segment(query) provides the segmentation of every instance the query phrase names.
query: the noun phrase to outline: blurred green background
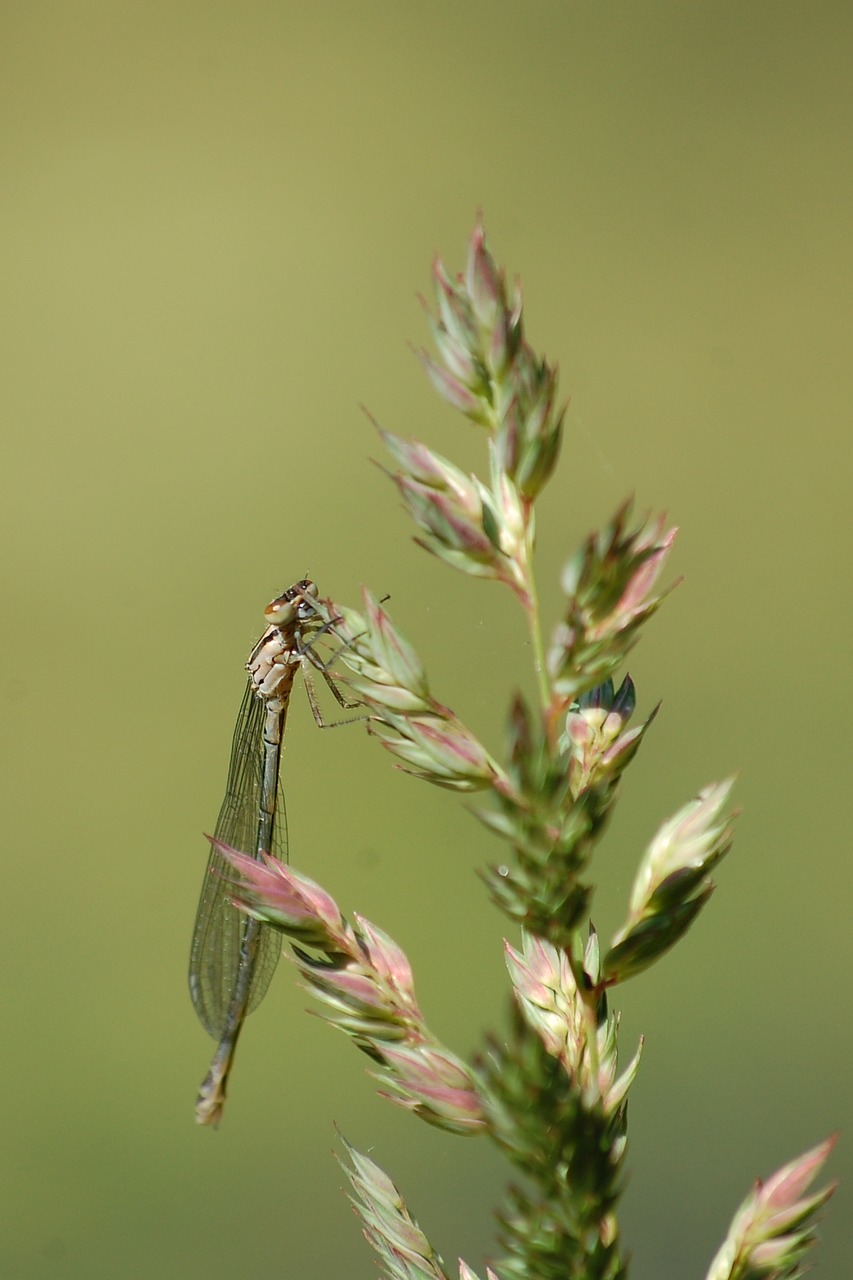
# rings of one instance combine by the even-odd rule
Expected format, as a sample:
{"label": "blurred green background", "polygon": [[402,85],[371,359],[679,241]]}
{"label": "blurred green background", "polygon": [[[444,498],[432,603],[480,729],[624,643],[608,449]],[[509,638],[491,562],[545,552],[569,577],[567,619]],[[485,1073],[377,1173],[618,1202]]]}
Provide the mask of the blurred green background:
{"label": "blurred green background", "polygon": [[[507,1171],[488,1144],[445,1137],[375,1099],[360,1056],[313,1017],[285,965],[244,1035],[221,1130],[196,1129],[191,1105],[212,1050],[189,1005],[184,970],[209,830],[216,819],[246,657],[268,598],[307,571],[337,599],[355,602],[362,581],[391,594],[393,615],[428,662],[436,692],[497,748],[507,699],[529,664],[520,617],[498,588],[458,578],[413,547],[360,401],[389,428],[420,437],[466,466],[482,466],[482,439],[432,395],[405,343],[427,337],[416,299],[436,250],[458,271],[479,205],[497,258],[524,281],[529,337],[561,365],[563,390],[574,397],[562,465],[540,507],[543,608],[554,618],[560,563],[631,492],[683,528],[670,573],[687,575],[631,660],[643,714],[664,699],[597,864],[599,928],[616,928],[638,855],[658,824],[706,782],[740,771],[738,837],[713,901],[682,948],[623,992],[623,1053],[645,1032],[645,1061],[632,1095],[630,1171],[622,1221],[636,1280],[701,1277],[749,1183],[849,1121],[851,873],[847,829],[851,702],[849,543],[853,10],[841,1],[466,3],[40,3],[0,9],[4,410],[2,704],[5,877],[0,1273],[11,1280],[374,1276],[376,1266],[340,1191],[332,1123],[386,1167],[451,1267],[460,1253],[477,1269],[493,1245],[490,1211]],[[404,778],[360,731],[320,736],[297,698],[284,761],[293,861],[406,947],[432,1027],[462,1053],[503,1016],[502,924],[473,874],[497,849],[454,798]],[[818,1274],[839,1276],[850,1239],[844,1187],[826,1223]],[[850,1168],[849,1131],[831,1170]]]}

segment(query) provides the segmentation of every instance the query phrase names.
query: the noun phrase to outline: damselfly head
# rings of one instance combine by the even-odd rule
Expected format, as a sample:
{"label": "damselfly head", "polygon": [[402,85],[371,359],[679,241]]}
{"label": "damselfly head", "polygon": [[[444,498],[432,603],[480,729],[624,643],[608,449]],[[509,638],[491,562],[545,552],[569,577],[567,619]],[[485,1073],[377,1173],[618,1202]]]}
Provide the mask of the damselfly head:
{"label": "damselfly head", "polygon": [[303,621],[317,616],[317,586],[310,579],[303,579],[292,586],[280,596],[273,600],[265,609],[265,615],[268,625],[279,627],[285,627],[296,621]]}

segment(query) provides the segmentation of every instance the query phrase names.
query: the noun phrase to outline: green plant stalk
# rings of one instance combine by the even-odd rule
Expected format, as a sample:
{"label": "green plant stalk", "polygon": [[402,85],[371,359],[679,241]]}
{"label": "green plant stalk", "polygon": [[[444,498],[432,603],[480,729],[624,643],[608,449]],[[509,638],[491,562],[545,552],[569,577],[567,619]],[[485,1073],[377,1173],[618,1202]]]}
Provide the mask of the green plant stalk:
{"label": "green plant stalk", "polygon": [[548,717],[551,703],[551,694],[547,674],[544,640],[541,622],[538,591],[532,565],[533,550],[530,537],[525,550],[525,560],[532,566],[527,579],[527,589],[530,599],[529,607],[525,610],[532,649],[534,668],[537,685],[539,701],[543,716]]}

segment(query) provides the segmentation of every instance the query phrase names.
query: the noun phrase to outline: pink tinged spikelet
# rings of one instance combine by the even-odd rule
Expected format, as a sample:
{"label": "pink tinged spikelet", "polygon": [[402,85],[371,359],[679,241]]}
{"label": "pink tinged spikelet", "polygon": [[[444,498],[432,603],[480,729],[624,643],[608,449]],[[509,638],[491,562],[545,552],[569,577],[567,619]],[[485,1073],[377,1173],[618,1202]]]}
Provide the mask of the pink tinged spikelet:
{"label": "pink tinged spikelet", "polygon": [[387,708],[389,712],[407,714],[429,710],[429,703],[422,698],[406,689],[378,677],[385,674],[376,672],[377,679],[359,679],[358,677],[347,680],[347,684],[354,692],[365,700],[365,704],[374,710],[381,708]]}
{"label": "pink tinged spikelet", "polygon": [[342,1165],[355,1194],[352,1203],[363,1225],[365,1237],[378,1254],[386,1280],[447,1280],[439,1258],[410,1214],[396,1186],[375,1163],[355,1150],[342,1138],[352,1166]]}
{"label": "pink tinged spikelet", "polygon": [[432,316],[425,299],[420,299],[425,310],[432,337],[441,358],[451,375],[464,385],[473,390],[478,390],[482,381],[482,374],[469,349],[463,346],[449,334],[441,322]]}
{"label": "pink tinged spikelet", "polygon": [[439,310],[440,319],[450,338],[463,348],[470,351],[477,350],[478,335],[470,301],[448,274],[440,258],[436,257],[433,264],[433,279]]}
{"label": "pink tinged spikelet", "polygon": [[668,878],[684,869],[701,870],[709,867],[718,860],[728,831],[727,818],[722,812],[734,783],[734,778],[720,783],[707,786],[672,818],[662,826],[653,840],[643,861],[632,891],[630,905],[632,915],[640,914]]}
{"label": "pink tinged spikelet", "polygon": [[496,318],[490,334],[486,354],[486,358],[490,373],[495,379],[500,379],[505,375],[512,356],[512,342],[513,336],[510,324],[510,316],[508,311],[502,308]]}
{"label": "pink tinged spikelet", "polygon": [[640,627],[658,608],[665,593],[654,594],[652,588],[672,544],[675,530],[662,534],[662,519],[631,530],[627,527],[629,507],[623,503],[605,529],[590,536],[564,567],[561,586],[567,598],[563,618],[554,626],[546,662],[555,692],[566,699],[575,699],[611,676],[638,639]]}
{"label": "pink tinged spikelet", "polygon": [[420,740],[430,750],[435,765],[445,768],[456,777],[475,781],[490,782],[494,772],[488,753],[479,741],[459,724],[451,726],[440,720],[423,720],[418,724]]}
{"label": "pink tinged spikelet", "polygon": [[736,1214],[726,1239],[709,1268],[706,1280],[750,1280],[761,1275],[766,1280],[794,1280],[803,1274],[805,1255],[814,1242],[814,1216],[836,1189],[834,1182],[810,1196],[802,1196],[824,1164],[835,1144],[836,1138],[832,1137],[785,1166],[763,1183],[759,1180]]}
{"label": "pink tinged spikelet", "polygon": [[[516,995],[525,1018],[538,1035],[547,1051],[562,1063],[567,1073],[581,1091],[588,1106],[595,1106],[605,1114],[613,1114],[621,1105],[638,1071],[640,1048],[622,1075],[617,1078],[616,1036],[617,1019],[612,1017],[599,1024],[581,995],[567,953],[540,939],[525,934],[523,956],[505,943],[507,962]],[[598,943],[593,934],[586,951],[585,971],[593,979],[598,971]]]}
{"label": "pink tinged spikelet", "polygon": [[607,739],[608,735],[613,734],[609,745],[601,754],[601,763],[604,769],[608,770],[618,762],[623,767],[634,754],[636,746],[648,727],[657,710],[655,709],[649,719],[642,725],[630,730],[620,737],[615,738],[614,729],[614,717],[609,717],[602,729],[602,738]]}
{"label": "pink tinged spikelet", "polygon": [[379,1005],[379,994],[374,975],[350,968],[326,972],[311,970],[311,986],[317,991],[322,991],[324,998],[328,996],[330,1002],[334,1001],[337,1007],[343,1010],[354,1010],[366,1012],[375,1011]]}
{"label": "pink tinged spikelet", "polygon": [[366,617],[362,617],[351,610],[337,610],[342,619],[343,633],[351,641],[341,658],[355,674],[347,679],[350,687],[373,710],[387,709],[402,714],[427,711],[432,707],[426,675],[415,651],[391,623],[389,615],[369,592],[364,591]]}
{"label": "pink tinged spikelet", "polygon": [[629,533],[625,528],[630,506],[627,502],[618,510],[609,527],[597,535],[591,535],[585,544],[565,566],[562,576],[562,588],[566,596],[584,602],[588,594],[593,607],[587,625],[593,635],[618,633],[640,616],[644,616],[657,601],[650,598],[650,593],[668,555],[677,531],[674,527],[661,537],[664,519],[660,516],[651,524]]}
{"label": "pink tinged spikelet", "polygon": [[545,1014],[556,1015],[555,1020],[561,1035],[564,1029],[564,1015],[570,1011],[566,1006],[558,1016],[557,1011],[560,1000],[560,993],[575,987],[567,956],[539,938],[525,934],[523,955],[518,953],[511,945],[505,942],[506,960],[517,996],[527,1004]]}
{"label": "pink tinged spikelet", "polygon": [[628,917],[614,937],[603,964],[607,984],[622,981],[646,968],[668,950],[686,931],[712,893],[714,886],[708,874],[728,851],[732,844],[731,815],[722,813],[734,780],[707,787],[659,829],[643,857],[632,890]]}
{"label": "pink tinged spikelet", "polygon": [[493,442],[495,456],[502,475],[516,475],[522,451],[522,420],[517,397],[513,397],[505,407],[501,416],[498,431]]}
{"label": "pink tinged spikelet", "polygon": [[453,493],[461,507],[473,517],[480,518],[481,502],[473,480],[442,456],[415,440],[407,441],[379,428],[383,442],[392,454],[401,470],[408,478],[428,488]]}
{"label": "pink tinged spikelet", "polygon": [[325,961],[318,963],[304,953],[297,953],[296,962],[308,986],[331,1012],[325,1015],[327,1021],[354,1037],[375,1057],[380,1044],[423,1035],[423,1019],[414,994],[410,969],[407,959],[395,942],[362,917],[356,917],[356,930],[349,929],[341,939],[331,964]]}
{"label": "pink tinged spikelet", "polygon": [[431,716],[399,716],[387,713],[378,718],[374,731],[387,749],[405,763],[408,771],[433,783],[450,789],[469,790],[490,786],[497,770],[487,752],[459,721],[446,718],[438,708]]}
{"label": "pink tinged spikelet", "polygon": [[637,618],[644,616],[653,602],[650,598],[652,589],[667,559],[678,530],[672,527],[664,536],[660,536],[664,521],[661,515],[650,532],[637,540],[632,549],[634,556],[640,560],[610,617],[602,626],[606,625],[609,630],[624,630]]}
{"label": "pink tinged spikelet", "polygon": [[463,553],[465,561],[474,561],[490,567],[494,566],[497,559],[497,548],[484,529],[484,516],[482,502],[478,501],[478,513],[472,517],[448,492],[428,489],[402,477],[396,479],[401,493],[421,526],[435,541],[437,545],[427,542],[421,544],[438,555],[444,546],[449,552]]}
{"label": "pink tinged spikelet", "polygon": [[573,778],[578,777],[572,792],[577,796],[579,787],[599,782],[609,775],[614,776],[622,772],[635,754],[645,733],[657,715],[657,707],[653,710],[645,722],[636,728],[622,732],[635,707],[634,687],[630,676],[626,676],[609,709],[606,705],[584,705],[571,707],[566,717],[566,732],[563,744],[570,752],[572,758]]}
{"label": "pink tinged spikelet", "polygon": [[499,534],[500,547],[506,556],[519,561],[524,554],[529,518],[529,513],[516,486],[508,476],[502,474],[499,479],[497,490],[500,517]]}
{"label": "pink tinged spikelet", "polygon": [[457,568],[469,573],[509,581],[512,575],[500,549],[500,528],[498,514],[494,509],[492,496],[481,485],[471,482],[461,500],[456,491],[432,488],[398,472],[393,478],[409,513],[427,536],[414,539],[422,547]]}
{"label": "pink tinged spikelet", "polygon": [[418,700],[428,701],[429,693],[426,675],[415,651],[392,625],[388,614],[369,592],[364,591],[364,602],[377,665],[389,677],[389,681],[413,694]]}
{"label": "pink tinged spikelet", "polygon": [[479,397],[448,371],[435,362],[426,351],[420,351],[418,355],[434,387],[445,401],[469,417],[479,422],[483,419],[483,407]]}
{"label": "pink tinged spikelet", "polygon": [[477,320],[484,331],[490,332],[505,304],[504,300],[505,290],[503,278],[487,248],[484,228],[481,222],[474,230],[470,242],[465,283]]}
{"label": "pink tinged spikelet", "polygon": [[412,970],[406,955],[391,937],[360,915],[355,914],[361,949],[376,974],[387,982],[399,997],[416,1009]]}
{"label": "pink tinged spikelet", "polygon": [[412,1089],[416,1088],[426,1097],[436,1097],[444,1094],[458,1098],[477,1097],[472,1087],[469,1073],[455,1056],[446,1051],[436,1049],[424,1044],[417,1044],[403,1047],[390,1048],[383,1056],[387,1063],[394,1066],[396,1078]]}
{"label": "pink tinged spikelet", "polygon": [[642,606],[656,582],[671,550],[678,532],[677,527],[673,527],[662,535],[664,517],[660,516],[653,530],[648,536],[649,546],[653,549],[634,575],[629,589],[620,601],[621,611],[626,614],[631,613]]}
{"label": "pink tinged spikelet", "polygon": [[384,1068],[373,1073],[383,1086],[382,1095],[399,1106],[415,1112],[429,1123],[464,1136],[478,1134],[486,1125],[479,1097],[468,1072],[460,1060],[446,1050],[426,1044],[383,1045],[381,1056]]}
{"label": "pink tinged spikelet", "polygon": [[757,1200],[767,1217],[767,1224],[777,1229],[797,1224],[831,1194],[831,1189],[826,1189],[797,1204],[796,1200],[811,1183],[827,1159],[837,1142],[837,1136],[833,1135],[777,1171],[763,1185],[759,1182]]}
{"label": "pink tinged spikelet", "polygon": [[572,1071],[578,1066],[583,1052],[584,1013],[566,955],[541,939],[525,935],[523,957],[505,942],[505,950],[516,993],[526,1018],[538,1033],[549,1053],[562,1059]]}
{"label": "pink tinged spikelet", "polygon": [[292,869],[270,855],[265,855],[263,861],[259,861],[209,837],[211,843],[239,874],[241,880],[236,883],[234,898],[237,905],[251,913],[259,914],[274,923],[278,921],[297,927],[314,924],[322,925],[333,937],[339,935],[346,926],[335,902],[316,882]]}
{"label": "pink tinged spikelet", "polygon": [[335,999],[334,992],[321,990],[313,980],[310,985],[315,994],[331,1012],[317,1015],[325,1022],[349,1036],[357,1045],[375,1059],[378,1053],[377,1046],[382,1046],[383,1051],[392,1043],[405,1042],[408,1036],[407,1028],[399,1023],[390,1012],[382,1009],[360,1010],[351,1006],[345,1001]]}

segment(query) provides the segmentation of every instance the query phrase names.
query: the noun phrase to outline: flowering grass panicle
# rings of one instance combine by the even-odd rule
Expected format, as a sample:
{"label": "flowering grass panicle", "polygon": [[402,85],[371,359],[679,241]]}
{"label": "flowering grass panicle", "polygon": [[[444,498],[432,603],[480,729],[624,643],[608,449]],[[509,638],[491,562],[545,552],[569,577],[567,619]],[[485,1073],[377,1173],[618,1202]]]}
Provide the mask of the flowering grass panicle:
{"label": "flowering grass panicle", "polygon": [[[657,587],[676,534],[661,516],[633,521],[628,502],[567,556],[560,581],[561,604],[546,643],[535,572],[535,502],[556,472],[566,408],[559,400],[557,368],[534,353],[525,338],[520,288],[509,289],[478,224],[471,238],[465,272],[453,279],[439,260],[434,265],[435,314],[427,313],[436,351],[420,358],[437,392],[484,434],[484,475],[469,473],[422,443],[379,429],[391,461],[391,476],[423,548],[462,574],[506,588],[509,608],[521,608],[529,633],[536,696],[509,698],[503,750],[488,747],[432,691],[424,664],[382,603],[365,591],[361,610],[324,600],[324,639],[335,640],[348,687],[362,706],[370,731],[406,773],[437,786],[475,795],[471,810],[499,842],[496,859],[480,875],[515,936],[505,951],[512,999],[506,1029],[490,1034],[470,1065],[433,1038],[415,999],[411,968],[399,946],[358,915],[349,925],[327,891],[288,867],[221,850],[236,871],[235,899],[243,909],[271,924],[294,944],[294,963],[328,1020],[369,1056],[383,1096],[451,1134],[488,1136],[503,1152],[523,1181],[510,1187],[498,1215],[504,1257],[486,1274],[493,1280],[620,1280],[628,1271],[619,1233],[618,1208],[625,1181],[628,1094],[639,1076],[639,1048],[620,1066],[618,1015],[609,1009],[618,986],[670,952],[696,921],[714,889],[710,874],[731,849],[730,781],[709,783],[660,826],[641,855],[622,924],[609,939],[599,939],[592,923],[595,858],[628,767],[645,744],[658,709],[633,725],[638,693],[623,663],[671,587]],[[834,1188],[804,1194],[830,1154],[830,1139],[757,1186],[738,1212],[706,1280],[795,1280],[813,1243],[815,1217]],[[354,1204],[388,1280],[439,1280],[449,1274],[387,1175],[345,1143]],[[472,1280],[474,1272],[460,1261],[460,1280]]]}

